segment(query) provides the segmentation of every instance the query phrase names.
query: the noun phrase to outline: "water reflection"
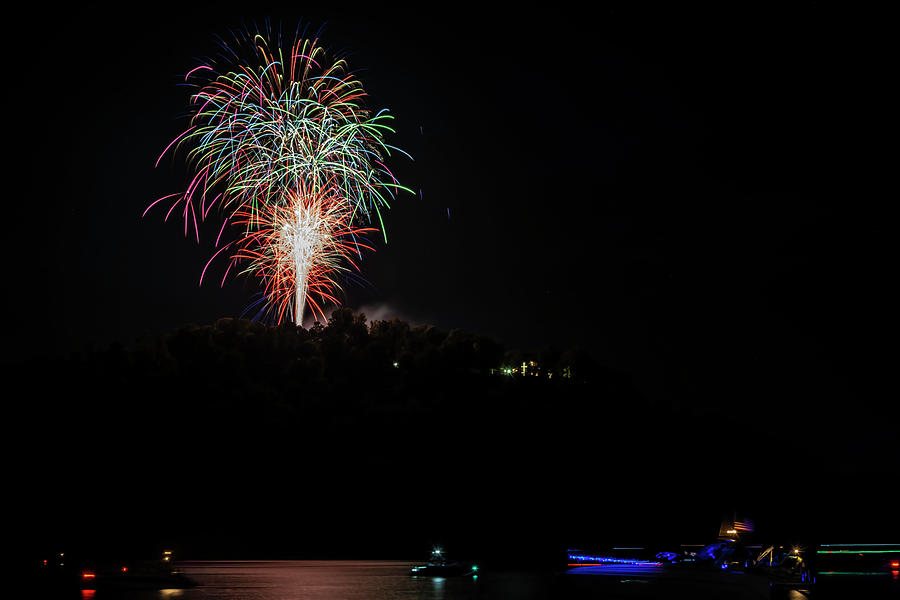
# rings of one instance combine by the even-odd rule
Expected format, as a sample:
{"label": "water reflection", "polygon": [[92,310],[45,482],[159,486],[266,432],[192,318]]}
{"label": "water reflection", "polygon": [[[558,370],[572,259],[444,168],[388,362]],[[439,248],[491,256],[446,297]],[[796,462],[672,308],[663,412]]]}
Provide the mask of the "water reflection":
{"label": "water reflection", "polygon": [[[199,585],[186,589],[139,590],[81,590],[75,597],[84,600],[402,600],[554,600],[612,598],[656,598],[701,600],[705,598],[721,598],[722,590],[691,586],[664,587],[662,581],[587,575],[561,576],[553,573],[501,572],[486,572],[477,577],[426,577],[410,575],[410,568],[417,563],[397,561],[227,561],[185,563],[182,570]],[[746,586],[728,588],[728,598],[754,600],[762,597]],[[804,590],[785,590],[778,600],[807,600],[812,597]],[[870,600],[881,597],[867,594],[853,596],[858,600]]]}
{"label": "water reflection", "polygon": [[184,563],[183,568],[185,574],[200,584],[197,588],[184,590],[183,600],[235,600],[239,599],[258,600],[277,598],[285,600],[391,600],[400,598],[430,600],[463,600],[474,597],[476,583],[472,577],[416,577],[409,574],[414,563],[402,561],[236,561],[209,563]]}

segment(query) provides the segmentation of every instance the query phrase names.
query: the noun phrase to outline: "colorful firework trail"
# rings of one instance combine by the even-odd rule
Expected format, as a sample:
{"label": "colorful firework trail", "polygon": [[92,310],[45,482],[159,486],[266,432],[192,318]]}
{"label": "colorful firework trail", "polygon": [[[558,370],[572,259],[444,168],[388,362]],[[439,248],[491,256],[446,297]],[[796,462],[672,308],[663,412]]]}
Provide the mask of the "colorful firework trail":
{"label": "colorful firework trail", "polygon": [[[373,248],[364,237],[384,228],[382,213],[398,190],[412,191],[400,185],[383,161],[396,148],[384,143],[383,134],[394,131],[385,123],[392,118],[385,109],[374,114],[364,107],[365,90],[341,58],[330,58],[315,38],[311,40],[297,34],[289,45],[284,45],[280,35],[257,33],[238,37],[233,45],[223,44],[219,59],[196,66],[184,79],[199,90],[192,96],[192,117],[188,127],[160,155],[187,147],[187,162],[193,174],[185,192],[160,198],[147,209],[162,201],[172,201],[165,220],[178,208],[184,220],[185,236],[192,226],[199,242],[199,224],[214,211],[223,218],[213,257],[226,256],[228,263],[222,283],[235,266],[246,264],[239,272],[261,277],[268,308],[276,323],[291,318],[300,326],[306,304],[324,318],[324,303],[337,303],[338,277],[358,268],[356,257]],[[219,247],[223,232],[228,225],[240,227],[240,237]]]}
{"label": "colorful firework trail", "polygon": [[362,241],[364,235],[378,230],[374,228],[360,228],[353,225],[353,214],[336,184],[319,188],[312,187],[288,192],[282,203],[268,205],[265,211],[256,214],[239,210],[234,214],[235,224],[246,228],[247,234],[236,243],[235,259],[242,259],[250,264],[245,270],[262,278],[269,304],[278,322],[283,321],[297,307],[303,307],[308,298],[313,311],[322,314],[322,308],[317,299],[336,303],[334,275],[358,268],[352,256],[363,250],[375,250]]}

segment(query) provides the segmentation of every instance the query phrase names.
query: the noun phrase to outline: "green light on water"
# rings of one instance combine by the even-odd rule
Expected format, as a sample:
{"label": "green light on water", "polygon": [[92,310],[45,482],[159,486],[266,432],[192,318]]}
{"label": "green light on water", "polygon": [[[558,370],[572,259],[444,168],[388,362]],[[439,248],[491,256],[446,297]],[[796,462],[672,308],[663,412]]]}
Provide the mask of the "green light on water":
{"label": "green light on water", "polygon": [[818,550],[816,554],[877,554],[896,553],[900,553],[900,550]]}
{"label": "green light on water", "polygon": [[824,571],[819,573],[819,575],[830,576],[883,576],[888,575],[884,572],[872,571],[868,572],[860,571]]}
{"label": "green light on water", "polygon": [[900,545],[900,544],[893,544],[877,543],[875,544],[821,544],[821,547],[863,547],[886,546],[896,546]]}

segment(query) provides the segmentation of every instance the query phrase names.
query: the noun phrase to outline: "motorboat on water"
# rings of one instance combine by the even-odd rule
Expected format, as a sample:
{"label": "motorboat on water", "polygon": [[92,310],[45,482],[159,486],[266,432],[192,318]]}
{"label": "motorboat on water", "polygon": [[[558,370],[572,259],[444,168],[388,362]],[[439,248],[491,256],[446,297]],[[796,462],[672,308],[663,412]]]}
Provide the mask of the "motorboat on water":
{"label": "motorboat on water", "polygon": [[416,576],[450,577],[455,576],[477,576],[479,568],[478,565],[451,560],[448,560],[441,548],[434,548],[426,565],[418,565],[411,568],[410,575]]}

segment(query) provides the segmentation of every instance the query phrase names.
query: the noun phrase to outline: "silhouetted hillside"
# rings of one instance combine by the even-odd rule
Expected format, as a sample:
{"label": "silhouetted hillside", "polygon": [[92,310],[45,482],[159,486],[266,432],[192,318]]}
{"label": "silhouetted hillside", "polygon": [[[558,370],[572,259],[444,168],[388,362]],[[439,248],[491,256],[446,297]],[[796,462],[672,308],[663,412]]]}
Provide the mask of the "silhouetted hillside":
{"label": "silhouetted hillside", "polygon": [[[188,456],[204,447],[227,453],[238,446],[255,454],[265,447],[281,456],[301,448],[329,447],[329,453],[356,455],[363,460],[377,461],[396,453],[415,453],[436,443],[455,452],[472,453],[479,444],[490,445],[517,435],[517,429],[540,426],[542,435],[553,434],[554,418],[565,418],[577,411],[593,417],[643,409],[645,405],[625,375],[601,368],[582,350],[530,352],[507,351],[499,341],[458,330],[443,331],[431,326],[411,327],[401,320],[367,322],[364,315],[345,310],[335,311],[327,324],[306,330],[290,325],[271,327],[244,320],[222,319],[209,326],[188,326],[156,339],[144,339],[129,348],[117,343],[103,352],[86,353],[58,363],[33,362],[16,375],[32,381],[31,417],[43,422],[55,441],[70,438],[75,447],[113,440],[134,452],[156,452],[163,444],[169,457]],[[578,433],[568,436],[568,443],[578,443]],[[465,443],[456,436],[466,430]]]}
{"label": "silhouetted hillside", "polygon": [[[567,349],[532,353],[506,349],[497,341],[463,331],[411,326],[398,320],[367,323],[364,316],[340,309],[324,324],[306,330],[290,325],[271,327],[243,320],[223,319],[209,326],[189,326],[164,336],[56,362],[33,362],[7,377],[27,383],[22,425],[30,434],[29,464],[41,474],[32,492],[43,536],[84,541],[84,526],[98,544],[148,539],[177,539],[221,554],[246,552],[256,539],[270,553],[341,553],[348,544],[383,555],[418,546],[431,535],[450,536],[462,543],[568,536],[574,527],[546,517],[644,489],[676,485],[673,473],[655,472],[651,482],[638,467],[674,453],[687,440],[715,430],[712,423],[656,411],[637,393],[628,376],[598,366],[586,351]],[[591,533],[580,523],[578,536]]]}

